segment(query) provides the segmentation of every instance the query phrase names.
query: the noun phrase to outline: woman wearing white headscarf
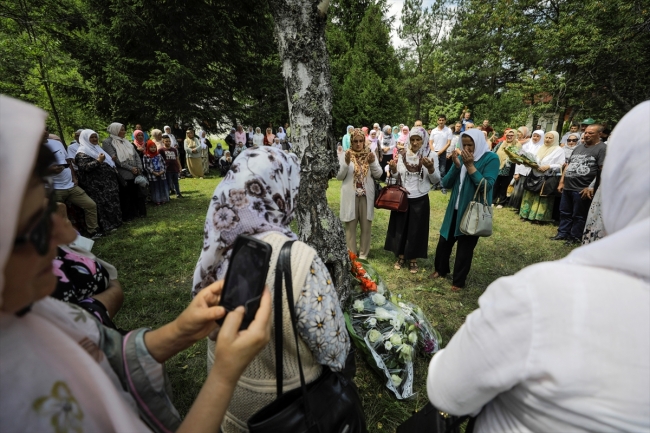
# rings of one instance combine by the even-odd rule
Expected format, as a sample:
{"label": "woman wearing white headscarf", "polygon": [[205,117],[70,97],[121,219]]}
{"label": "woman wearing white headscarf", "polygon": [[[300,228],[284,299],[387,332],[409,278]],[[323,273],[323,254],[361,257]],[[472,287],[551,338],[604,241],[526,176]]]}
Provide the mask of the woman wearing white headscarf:
{"label": "woman wearing white headscarf", "polygon": [[430,149],[428,145],[428,133],[421,127],[414,127],[410,132],[409,142],[389,164],[392,178],[396,178],[409,193],[408,198],[408,210],[404,212],[391,211],[384,249],[393,252],[397,259],[394,265],[394,270],[400,270],[408,260],[409,271],[413,274],[418,272],[417,258],[427,258],[429,227],[430,205],[428,193],[432,186],[440,181],[438,166],[438,158],[430,157]]}
{"label": "woman wearing white headscarf", "polygon": [[79,185],[96,204],[99,224],[102,230],[106,233],[115,230],[122,225],[122,214],[120,204],[118,174],[116,170],[116,165],[111,156],[99,146],[98,134],[94,130],[86,129],[80,135],[80,146],[74,160],[78,168]]}
{"label": "woman wearing white headscarf", "polygon": [[[54,201],[47,198],[44,178],[52,158],[51,153],[39,146],[47,113],[26,103],[0,96],[0,184],[13,187],[0,189],[0,432],[155,432],[184,431],[200,432],[217,431],[238,377],[257,353],[269,340],[270,297],[266,292],[254,323],[244,332],[238,332],[244,308],[228,314],[219,333],[216,360],[203,389],[182,423],[170,400],[162,362],[203,338],[216,328],[215,320],[226,313],[217,305],[222,283],[217,283],[204,290],[176,320],[156,330],[136,329],[125,336],[103,326],[90,313],[47,296],[54,291],[57,280],[52,270],[57,245],[69,243],[77,235],[55,210]],[[17,139],[11,132],[13,127],[24,131]],[[17,143],[23,151],[15,153]]]}
{"label": "woman wearing white headscarf", "polygon": [[461,154],[460,159],[456,152],[452,153],[453,165],[441,182],[446,189],[453,189],[441,228],[434,262],[435,272],[429,276],[433,279],[444,277],[450,273],[449,261],[454,244],[458,242],[451,291],[458,291],[465,286],[466,279],[471,267],[474,249],[480,237],[463,234],[459,229],[461,220],[469,204],[473,199],[478,185],[483,181],[479,194],[483,195],[483,188],[487,188],[487,204],[492,203],[492,189],[499,174],[499,157],[491,151],[481,130],[469,129],[462,133],[460,138]]}
{"label": "woman wearing white headscarf", "polygon": [[262,147],[264,144],[264,134],[261,133],[261,129],[258,127],[255,128],[255,133],[253,136],[253,147]]}
{"label": "woman wearing white headscarf", "polygon": [[[608,236],[596,242],[576,249],[564,259],[532,265],[512,276],[500,278],[490,285],[479,299],[479,309],[470,314],[446,347],[434,356],[429,366],[427,382],[428,397],[437,409],[456,415],[479,413],[474,432],[631,432],[650,431],[650,200],[650,101],[645,101],[623,117],[612,134],[602,174],[603,219]],[[627,150],[634,142],[634,158]]]}
{"label": "woman wearing white headscarf", "polygon": [[390,125],[386,125],[383,130],[383,134],[381,142],[381,151],[382,157],[380,161],[380,165],[382,168],[382,176],[380,180],[385,181],[387,176],[386,170],[383,169],[387,167],[389,161],[393,159],[393,151],[396,145],[395,140],[392,133],[392,129]]}
{"label": "woman wearing white headscarf", "polygon": [[[540,146],[536,154],[536,161],[539,167],[538,169],[533,169],[529,175],[537,177],[542,176],[561,176],[561,169],[565,161],[564,151],[559,145],[559,135],[555,130],[545,134],[544,140],[544,144]],[[540,222],[548,222],[552,221],[553,207],[555,200],[555,196],[541,196],[539,192],[533,192],[525,190],[523,195],[519,216],[524,219]]]}
{"label": "woman wearing white headscarf", "polygon": [[111,136],[102,142],[102,147],[106,154],[110,156],[115,163],[118,174],[124,180],[125,185],[119,185],[119,196],[123,222],[130,221],[137,217],[142,217],[146,216],[146,196],[140,193],[140,189],[134,182],[135,177],[143,173],[143,169],[141,157],[137,154],[134,147],[125,137],[126,130],[123,124],[117,123],[113,123],[108,126],[107,130]]}

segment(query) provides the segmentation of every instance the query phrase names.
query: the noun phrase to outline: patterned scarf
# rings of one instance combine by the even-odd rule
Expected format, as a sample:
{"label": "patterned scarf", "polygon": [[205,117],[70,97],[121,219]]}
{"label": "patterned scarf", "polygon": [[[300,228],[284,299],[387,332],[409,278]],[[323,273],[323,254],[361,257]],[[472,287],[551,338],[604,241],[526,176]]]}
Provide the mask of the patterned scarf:
{"label": "patterned scarf", "polygon": [[[365,195],[365,182],[369,169],[369,165],[367,159],[370,152],[367,141],[365,141],[365,134],[362,129],[356,128],[350,133],[351,146],[350,149],[351,160],[354,164],[354,181],[356,189],[356,195],[361,196]],[[356,136],[361,136],[364,140],[364,147],[359,151],[353,151],[352,144]]]}
{"label": "patterned scarf", "polygon": [[225,177],[215,189],[205,220],[203,248],[194,272],[192,295],[196,295],[199,291],[213,282],[224,278],[228,267],[233,245],[238,235],[245,234],[260,238],[271,232],[278,232],[294,240],[298,237],[291,231],[289,224],[293,220],[300,181],[300,166],[296,156],[272,147],[259,147],[245,149],[238,157]]}

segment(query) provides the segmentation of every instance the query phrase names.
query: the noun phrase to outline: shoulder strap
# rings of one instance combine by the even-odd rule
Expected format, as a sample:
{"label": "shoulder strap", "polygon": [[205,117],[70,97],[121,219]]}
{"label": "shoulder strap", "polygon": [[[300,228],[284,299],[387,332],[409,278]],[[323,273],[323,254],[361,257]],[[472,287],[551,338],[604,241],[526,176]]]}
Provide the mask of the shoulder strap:
{"label": "shoulder strap", "polygon": [[282,395],[283,367],[282,354],[283,356],[282,343],[283,338],[282,331],[282,281],[284,276],[285,287],[287,294],[287,302],[293,330],[296,347],[296,351],[298,358],[299,372],[306,415],[310,413],[309,403],[306,397],[307,393],[307,389],[299,351],[298,334],[296,326],[297,320],[294,305],[291,264],[291,250],[292,246],[295,241],[286,241],[282,247],[277,261],[274,288],[274,311],[275,333],[276,367],[276,390],[278,398]]}

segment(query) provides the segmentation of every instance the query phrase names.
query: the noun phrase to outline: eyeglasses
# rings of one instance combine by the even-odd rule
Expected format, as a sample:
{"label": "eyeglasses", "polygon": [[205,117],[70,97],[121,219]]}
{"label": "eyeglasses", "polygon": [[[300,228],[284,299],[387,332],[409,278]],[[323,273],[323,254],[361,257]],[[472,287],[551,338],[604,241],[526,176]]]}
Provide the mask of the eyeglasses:
{"label": "eyeglasses", "polygon": [[45,185],[47,205],[41,217],[31,228],[28,232],[15,238],[14,243],[14,248],[22,246],[29,242],[31,242],[39,255],[45,256],[49,250],[52,231],[52,216],[57,208],[57,204],[53,197],[54,191],[51,178],[47,178]]}
{"label": "eyeglasses", "polygon": [[567,142],[576,142],[579,140],[577,139],[567,139]]}

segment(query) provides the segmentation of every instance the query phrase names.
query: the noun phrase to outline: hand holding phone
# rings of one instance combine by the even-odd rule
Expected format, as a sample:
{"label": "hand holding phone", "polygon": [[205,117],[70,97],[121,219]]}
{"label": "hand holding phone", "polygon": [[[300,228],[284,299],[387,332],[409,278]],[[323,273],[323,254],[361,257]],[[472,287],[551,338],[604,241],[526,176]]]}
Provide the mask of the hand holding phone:
{"label": "hand holding phone", "polygon": [[[245,310],[244,318],[241,325],[240,330],[247,329],[248,325],[254,320],[264,288],[268,272],[272,249],[269,244],[247,235],[239,235],[235,241],[221,296],[220,303],[227,311],[232,311],[240,306],[244,306]],[[224,319],[216,321],[221,325]]]}

